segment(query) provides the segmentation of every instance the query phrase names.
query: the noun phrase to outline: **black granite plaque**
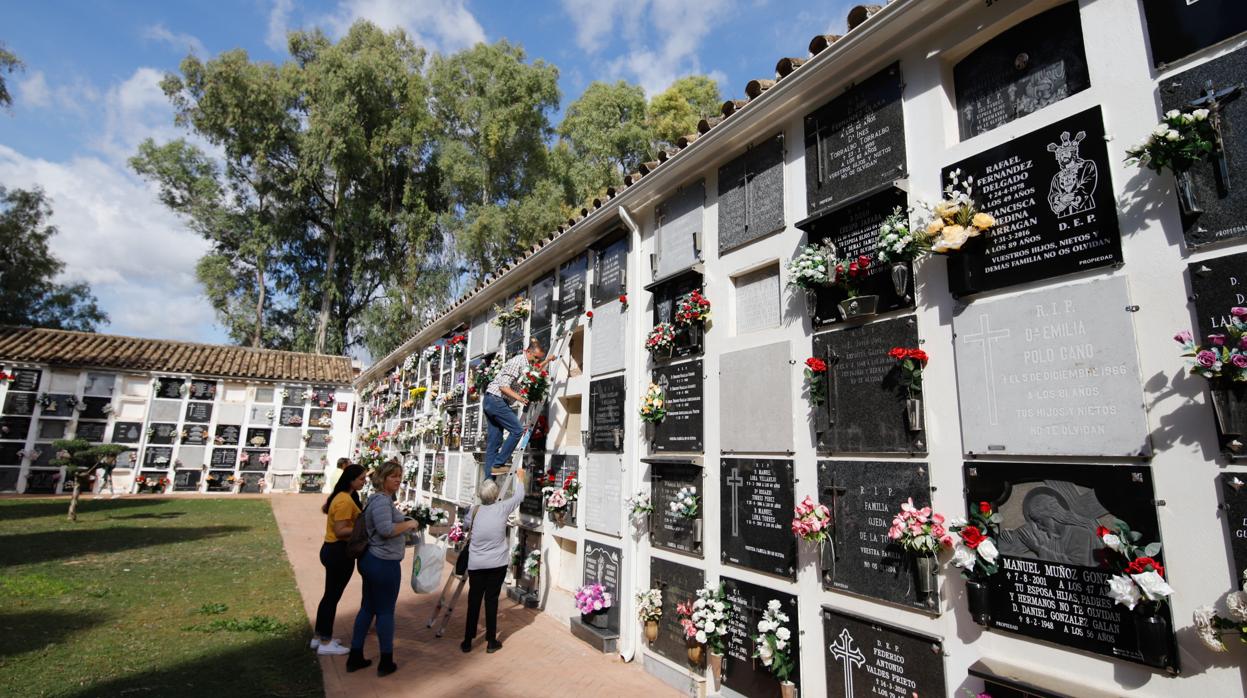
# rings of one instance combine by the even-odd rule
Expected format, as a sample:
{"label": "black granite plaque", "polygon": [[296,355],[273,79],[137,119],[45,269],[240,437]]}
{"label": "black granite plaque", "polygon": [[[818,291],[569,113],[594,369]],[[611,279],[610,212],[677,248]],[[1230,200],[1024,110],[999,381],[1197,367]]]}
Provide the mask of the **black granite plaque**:
{"label": "black granite plaque", "polygon": [[[690,270],[645,287],[653,293],[653,321],[655,325],[664,322],[669,323],[673,322],[677,301],[693,291],[700,291],[703,287],[704,279],[701,273]],[[673,357],[681,357],[699,354],[703,351],[703,332],[701,326],[696,324],[677,326],[674,346]],[[655,360],[662,360],[667,357],[655,356]]]}
{"label": "black granite plaque", "polygon": [[228,478],[234,474],[231,465],[229,470],[211,470],[208,475],[206,487],[207,492],[227,492],[233,489],[234,483],[230,482]]}
{"label": "black granite plaque", "polygon": [[676,611],[677,604],[690,603],[696,599],[696,592],[705,585],[705,576],[703,570],[669,561],[656,557],[650,557],[650,588],[660,588],[662,599],[662,614],[659,620],[659,634],[651,648],[660,655],[684,667],[688,661],[685,636]]}
{"label": "black granite plaque", "polygon": [[332,409],[313,408],[309,411],[308,422],[308,426],[312,427],[327,428],[331,428],[333,424],[332,417]]}
{"label": "black granite plaque", "polygon": [[79,419],[106,419],[108,415],[111,404],[111,398],[107,397],[85,397],[80,399],[84,405],[83,409],[79,413]]}
{"label": "black granite plaque", "polygon": [[[503,329],[504,348],[507,356],[512,356],[522,351],[525,347],[524,339],[525,335],[524,320],[517,320],[509,323]],[[449,386],[450,373],[442,373],[442,382],[444,386]]]}
{"label": "black granite plaque", "polygon": [[664,390],[667,413],[663,420],[653,425],[652,449],[656,452],[701,452],[703,447],[703,397],[704,393],[703,362],[699,359],[692,361],[658,367],[653,370],[652,380]]}
{"label": "black granite plaque", "polygon": [[624,375],[590,382],[590,437],[588,447],[589,451],[608,452],[623,452],[625,413],[627,408]]}
{"label": "black granite plaque", "polygon": [[263,473],[248,473],[242,475],[242,485],[240,488],[240,493],[259,493],[263,491],[262,484],[266,477]]}
{"label": "black granite plaque", "polygon": [[300,475],[299,493],[319,493],[323,491],[325,478],[323,474],[304,474]]}
{"label": "black granite plaque", "polygon": [[243,449],[242,454],[246,456],[246,460],[242,461],[242,457],[240,454],[240,470],[251,471],[264,471],[268,470],[269,464],[268,460],[269,452],[267,449]]}
{"label": "black granite plaque", "polygon": [[954,68],[954,86],[961,138],[968,139],[1043,108],[1089,88],[1090,84],[1077,2],[1069,2],[1026,20],[999,34],[958,62]]}
{"label": "black granite plaque", "polygon": [[584,311],[585,303],[585,288],[588,263],[588,254],[586,253],[559,267],[559,285],[558,318],[561,323],[580,315]]}
{"label": "black granite plaque", "polygon": [[924,431],[910,431],[905,412],[906,389],[901,384],[901,371],[887,352],[894,347],[917,348],[918,340],[915,321],[911,316],[821,333],[814,338],[814,356],[824,358],[828,367],[826,378],[828,398],[824,408],[827,425],[820,424],[818,445],[821,452],[850,453],[925,452]]}
{"label": "black granite plaque", "polygon": [[784,197],[783,183],[784,142],[782,132],[756,144],[733,160],[718,169],[718,220],[720,253],[726,252],[782,229],[784,225],[783,206]]}
{"label": "black granite plaque", "polygon": [[202,473],[200,469],[175,471],[173,478],[173,491],[177,492],[186,491],[198,491]]}
{"label": "black granite plaque", "polygon": [[909,698],[913,696],[936,696],[951,695],[945,682],[942,640],[864,618],[824,608],[822,612],[824,633],[824,657],[826,664],[827,696],[838,698],[869,697],[890,698]]}
{"label": "black granite plaque", "polygon": [[7,417],[0,417],[0,440],[17,440],[24,441],[27,437],[32,422],[31,418],[27,417],[5,416]]}
{"label": "black granite plaque", "polygon": [[183,387],[186,382],[180,378],[159,378],[157,384],[155,397],[159,398],[176,399],[181,399]]}
{"label": "black granite plaque", "polygon": [[305,402],[304,394],[305,388],[301,386],[287,385],[284,389],[284,395],[281,400],[281,404],[285,406],[302,406]]}
{"label": "black granite plaque", "polygon": [[726,458],[720,461],[720,491],[722,501],[720,523],[721,561],[727,563],[795,580],[796,566],[796,539],[790,529],[795,503],[792,461],[775,459],[748,459]]}
{"label": "black granite plaque", "polygon": [[282,407],[280,411],[279,422],[282,426],[302,426],[304,422],[303,407]]}
{"label": "black granite plaque", "polygon": [[211,401],[215,399],[217,385],[216,381],[200,380],[192,380],[190,390],[190,399],[194,400]]}
{"label": "black granite plaque", "polygon": [[9,385],[9,392],[16,391],[33,392],[38,390],[41,378],[42,371],[37,369],[13,369],[10,373],[14,375],[14,379]]}
{"label": "black granite plaque", "polygon": [[89,422],[79,421],[75,429],[75,436],[76,438],[85,440],[90,443],[103,443],[107,424],[106,422]]}
{"label": "black granite plaque", "polygon": [[594,258],[594,282],[592,288],[593,307],[595,307],[617,300],[621,294],[626,294],[626,280],[629,243],[627,237],[620,237],[610,243],[598,248]]}
{"label": "black granite plaque", "polygon": [[311,404],[316,407],[324,408],[331,407],[336,397],[336,392],[332,387],[324,386],[316,386],[312,389],[313,393],[311,400]]}
{"label": "black granite plaque", "polygon": [[432,492],[433,454],[425,454],[423,462],[421,480],[421,490],[427,492]]}
{"label": "black granite plaque", "polygon": [[115,422],[112,437],[112,443],[138,443],[142,437],[143,433],[143,426],[141,422]]}
{"label": "black granite plaque", "polygon": [[230,448],[215,448],[211,450],[210,461],[210,466],[214,468],[220,467],[232,469],[238,463],[238,450]]}
{"label": "black granite plaque", "polygon": [[587,539],[584,544],[583,563],[583,584],[590,584],[596,582],[602,584],[606,592],[611,594],[614,601],[611,607],[606,611],[607,621],[607,629],[617,633],[620,628],[620,610],[624,602],[621,596],[621,583],[623,576],[622,552],[620,548],[609,546]]}
{"label": "black granite plaque", "polygon": [[949,285],[954,295],[965,295],[1117,264],[1122,261],[1117,213],[1101,111],[1098,106],[1042,128],[944,168],[943,182],[950,182],[950,173],[959,170],[961,179],[973,177],[973,195],[982,210],[994,216],[996,225],[948,255]]}
{"label": "black granite plaque", "polygon": [[25,491],[28,494],[50,494],[55,493],[61,479],[59,470],[28,470]]}
{"label": "black granite plaque", "polygon": [[783,626],[789,630],[791,644],[787,651],[794,661],[794,670],[789,678],[800,690],[800,660],[798,600],[794,595],[727,577],[721,577],[724,594],[731,606],[725,641],[722,682],[725,687],[750,698],[773,698],[780,693],[780,684],[768,668],[752,656],[756,646],[753,638],[758,635],[757,626],[771,600],[780,601],[780,610],[790,619]]}
{"label": "black granite plaque", "polygon": [[[899,207],[903,211],[908,208],[907,194],[900,189],[890,187],[880,192],[840,208],[831,210],[818,218],[799,225],[808,232],[810,244],[829,241],[835,244],[838,259],[857,259],[861,254],[876,259],[880,227],[885,218]],[[914,307],[912,264],[901,262],[907,269],[904,293],[898,293],[893,278],[892,265],[875,264],[869,268],[864,278],[859,284],[859,296],[875,295],[879,297],[877,305],[878,313]],[[847,298],[846,292],[838,287],[829,286],[816,289],[817,304],[814,323],[833,323],[843,320],[836,305]]]}
{"label": "black granite plaque", "polygon": [[16,491],[21,471],[20,468],[6,468],[0,468],[0,491],[5,492],[12,492]]}
{"label": "black granite plaque", "polygon": [[1227,326],[1231,317],[1229,311],[1233,307],[1247,307],[1247,252],[1240,252],[1188,264],[1188,274],[1190,279],[1198,325],[1197,338],[1202,338]]}
{"label": "black granite plaque", "polygon": [[1239,0],[1142,0],[1146,18],[1149,42],[1155,64],[1163,69],[1166,63],[1171,63],[1247,30],[1247,5]]}
{"label": "black granite plaque", "polygon": [[556,277],[554,273],[550,273],[534,282],[531,288],[532,309],[531,314],[533,326],[547,325],[551,322],[554,305],[554,291],[556,283]]}
{"label": "black granite plaque", "polygon": [[173,444],[180,434],[177,424],[167,423],[154,423],[149,425],[148,444]]}
{"label": "black granite plaque", "polygon": [[478,447],[483,441],[483,431],[481,428],[481,417],[482,413],[481,408],[478,404],[472,404],[467,407],[464,415],[463,424],[462,439],[463,445],[466,450],[472,450]]}
{"label": "black granite plaque", "polygon": [[329,432],[326,430],[317,430],[313,429],[306,432],[306,443],[308,449],[326,449],[330,441]]}
{"label": "black granite plaque", "polygon": [[24,443],[0,443],[0,465],[9,465],[16,466],[20,465],[22,461],[22,456],[18,454],[24,449]]}
{"label": "black granite plaque", "polygon": [[530,329],[530,339],[534,339],[538,341],[543,348],[547,351],[551,348],[553,329],[551,325],[547,325],[539,328],[534,327]]}
{"label": "black granite plaque", "polygon": [[1240,580],[1243,570],[1247,570],[1247,484],[1247,476],[1227,472],[1219,475],[1219,481],[1233,562],[1234,577]]}
{"label": "black granite plaque", "polygon": [[[518,347],[522,347],[523,332],[522,325],[518,323],[512,323],[508,326],[510,334],[507,341],[517,343]],[[439,396],[450,392],[452,384],[452,373],[448,370],[440,374],[439,385]],[[519,327],[518,334],[514,331],[516,327]],[[518,353],[519,348],[515,349]]]}
{"label": "black granite plaque", "polygon": [[266,428],[248,428],[246,434],[246,440],[244,445],[257,448],[264,447],[271,444],[271,435],[272,429]]}
{"label": "black granite plaque", "polygon": [[56,450],[51,443],[36,443],[34,447],[36,458],[32,458],[32,467],[52,467],[52,461],[56,456]]}
{"label": "black granite plaque", "polygon": [[[523,456],[525,468],[529,475],[526,481],[528,485],[524,498],[520,503],[519,510],[521,514],[539,521],[543,515],[543,503],[542,488],[550,483],[548,474],[545,467],[545,454],[528,450]],[[557,472],[555,476],[557,481]]]}
{"label": "black granite plaque", "polygon": [[214,442],[220,445],[238,445],[240,435],[241,427],[237,425],[217,425],[216,429]]}
{"label": "black granite plaque", "polygon": [[807,199],[807,212],[813,213],[844,202],[880,186],[905,177],[907,168],[902,103],[903,84],[899,64],[894,63],[865,80],[848,88],[844,93],[805,117],[805,156]]}
{"label": "black granite plaque", "polygon": [[189,424],[184,427],[184,436],[181,442],[186,445],[207,445],[211,438],[207,425],[199,424]]}
{"label": "black granite plaque", "polygon": [[[1160,542],[1151,472],[1147,466],[1038,463],[1003,463],[969,462],[964,465],[967,507],[983,501],[993,503],[1003,518],[998,539],[1000,573],[989,578],[990,626],[1051,642],[1060,646],[1142,663],[1132,615],[1125,607],[1115,604],[1107,590],[1112,570],[1107,564],[1106,549],[1096,535],[1097,526],[1112,526],[1119,519],[1141,534],[1141,543]],[[1169,669],[1177,671],[1177,648],[1171,637]],[[1167,606],[1162,614],[1173,629]],[[1163,552],[1155,557],[1163,564]]]}
{"label": "black granite plaque", "polygon": [[6,394],[4,406],[4,413],[7,415],[13,415],[26,416],[33,415],[35,407],[37,403],[37,394],[33,393],[28,393],[14,392],[11,390]]}
{"label": "black granite plaque", "polygon": [[65,438],[67,428],[69,424],[68,420],[53,420],[41,419],[38,423],[37,433],[36,438],[41,439],[52,440]]}
{"label": "black granite plaque", "polygon": [[[1189,172],[1196,201],[1202,213],[1186,216],[1183,222],[1187,246],[1195,247],[1247,237],[1247,173],[1243,172],[1242,163],[1247,163],[1247,97],[1244,77],[1247,73],[1247,49],[1241,49],[1186,71],[1161,82],[1160,93],[1163,112],[1175,109],[1185,112],[1198,108],[1210,108],[1209,104],[1196,104],[1211,88],[1218,96],[1222,145],[1221,155],[1193,167]],[[1226,170],[1223,176],[1219,168],[1223,161]],[[1239,10],[1247,15],[1247,6]]]}
{"label": "black granite plaque", "polygon": [[212,403],[188,403],[186,410],[185,421],[188,422],[206,424],[211,421],[213,407]]}
{"label": "black granite plaque", "polygon": [[76,398],[72,395],[68,394],[47,394],[47,403],[42,403],[42,408],[41,415],[45,417],[69,417],[74,414],[75,408],[70,401],[72,400],[76,402]]}
{"label": "black granite plaque", "polygon": [[819,461],[819,500],[832,511],[834,525],[831,538],[832,552],[822,571],[824,588],[850,592],[910,607],[932,610],[914,589],[914,571],[906,561],[903,551],[886,537],[892,521],[902,503],[912,497],[917,507],[928,506],[931,500],[928,470],[925,463],[903,462]]}
{"label": "black granite plaque", "polygon": [[143,463],[144,466],[161,468],[168,467],[172,460],[173,449],[170,447],[148,447],[145,452]]}
{"label": "black granite plaque", "polygon": [[[704,514],[704,502],[699,501],[702,495],[702,468],[689,462],[656,463],[651,464],[652,502],[654,509],[649,533],[651,544],[655,546],[688,553],[700,556],[702,549],[701,533]],[[671,511],[670,506],[677,498],[677,493],[684,487],[691,487],[699,500],[698,510],[695,517],[690,518]]]}

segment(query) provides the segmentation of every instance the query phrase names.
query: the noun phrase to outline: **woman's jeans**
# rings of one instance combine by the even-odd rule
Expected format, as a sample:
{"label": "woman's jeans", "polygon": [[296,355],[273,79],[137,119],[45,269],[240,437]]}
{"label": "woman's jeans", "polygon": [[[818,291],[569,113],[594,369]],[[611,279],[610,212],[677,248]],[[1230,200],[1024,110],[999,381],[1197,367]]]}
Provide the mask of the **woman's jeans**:
{"label": "woman's jeans", "polygon": [[363,595],[360,609],[355,621],[351,645],[352,650],[362,651],[367,632],[375,616],[380,653],[392,654],[395,623],[394,614],[401,581],[400,560],[384,560],[374,557],[370,550],[359,560],[359,568],[363,581]]}
{"label": "woman's jeans", "polygon": [[332,543],[324,542],[320,552],[320,560],[325,569],[325,590],[318,606],[315,624],[315,632],[318,637],[325,639],[331,638],[338,604],[350,580],[355,568],[355,562],[348,554],[346,540]]}

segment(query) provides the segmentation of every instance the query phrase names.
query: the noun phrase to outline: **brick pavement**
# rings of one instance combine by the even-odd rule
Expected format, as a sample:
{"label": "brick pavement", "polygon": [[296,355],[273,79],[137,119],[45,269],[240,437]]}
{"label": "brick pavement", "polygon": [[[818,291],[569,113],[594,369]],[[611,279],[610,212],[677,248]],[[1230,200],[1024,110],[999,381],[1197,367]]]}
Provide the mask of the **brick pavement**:
{"label": "brick pavement", "polygon": [[[345,657],[322,657],[327,698],[414,697],[468,695],[481,698],[554,695],[599,696],[643,695],[649,698],[681,695],[641,669],[638,662],[628,665],[615,656],[601,655],[571,635],[566,622],[517,605],[502,597],[499,613],[499,634],[505,648],[494,654],[484,653],[483,622],[473,651],[465,655],[457,648],[463,632],[466,589],[443,638],[435,638],[432,630],[425,627],[438,595],[413,593],[409,587],[410,551],[403,564],[403,579],[396,616],[395,660],[400,670],[389,677],[378,678],[373,667],[349,674],[345,670]],[[272,506],[309,618],[313,618],[323,589],[323,570],[317,558],[325,522],[319,508],[324,499],[309,495],[272,495]],[[335,624],[335,635],[346,645],[360,598],[360,579],[356,574],[344,595]],[[374,635],[365,643],[365,655],[375,660],[378,652]]]}

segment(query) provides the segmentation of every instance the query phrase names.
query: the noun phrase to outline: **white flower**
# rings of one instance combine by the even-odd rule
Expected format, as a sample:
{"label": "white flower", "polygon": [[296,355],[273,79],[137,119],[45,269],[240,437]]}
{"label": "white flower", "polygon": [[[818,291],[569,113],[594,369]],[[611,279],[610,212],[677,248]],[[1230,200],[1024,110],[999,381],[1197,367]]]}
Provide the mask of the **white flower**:
{"label": "white flower", "polygon": [[973,550],[958,540],[954,547],[951,564],[966,570],[972,569],[976,561],[976,556]]}
{"label": "white flower", "polygon": [[780,627],[776,632],[777,638],[782,641],[786,641],[791,638],[791,633],[789,629],[785,627]]}
{"label": "white flower", "polygon": [[1119,536],[1112,534],[1105,534],[1102,538],[1103,543],[1115,552],[1123,553],[1123,547]]}
{"label": "white flower", "polygon": [[696,641],[703,644],[707,642],[707,637],[706,632],[702,630],[698,630],[695,637]]}
{"label": "white flower", "polygon": [[1180,116],[1181,112],[1175,109],[1168,111],[1165,115],[1165,119],[1174,119]]}
{"label": "white flower", "polygon": [[715,601],[714,606],[716,611],[722,612],[725,610],[725,606],[724,602],[720,601]]}
{"label": "white flower", "polygon": [[716,627],[713,621],[708,621],[703,628],[706,633],[713,633],[716,631]]}
{"label": "white flower", "polygon": [[998,557],[998,550],[991,539],[985,539],[978,545],[977,550],[978,555],[988,564],[995,564]]}
{"label": "white flower", "polygon": [[767,609],[773,612],[779,611],[781,607],[781,602],[776,599],[771,599],[767,605]]}
{"label": "white flower", "polygon": [[766,620],[760,620],[757,625],[757,629],[759,633],[766,633],[767,631],[768,624]]}
{"label": "white flower", "polygon": [[1236,591],[1228,594],[1226,598],[1226,603],[1229,614],[1234,620],[1242,623],[1247,621],[1247,593],[1240,591]]}
{"label": "white flower", "polygon": [[1228,651],[1213,625],[1214,609],[1208,606],[1204,606],[1194,610],[1193,619],[1199,639],[1212,651],[1220,653]]}
{"label": "white flower", "polygon": [[1141,597],[1139,589],[1131,579],[1124,575],[1114,575],[1109,579],[1108,590],[1109,594],[1115,602],[1125,606],[1131,610],[1136,606]]}
{"label": "white flower", "polygon": [[1143,573],[1130,575],[1131,577],[1142,591],[1149,601],[1160,601],[1172,595],[1174,591],[1159,574],[1153,571],[1149,571]]}
{"label": "white flower", "polygon": [[1210,113],[1208,109],[1197,109],[1192,112],[1192,117],[1197,121],[1203,121],[1207,119]]}
{"label": "white flower", "polygon": [[781,650],[785,649],[787,646],[787,642],[782,640],[776,640],[776,649]]}
{"label": "white flower", "polygon": [[1179,140],[1180,136],[1179,132],[1175,130],[1169,130],[1165,135],[1166,140],[1173,142]]}
{"label": "white flower", "polygon": [[1158,137],[1162,137],[1170,130],[1168,124],[1162,123],[1153,128],[1152,135]]}

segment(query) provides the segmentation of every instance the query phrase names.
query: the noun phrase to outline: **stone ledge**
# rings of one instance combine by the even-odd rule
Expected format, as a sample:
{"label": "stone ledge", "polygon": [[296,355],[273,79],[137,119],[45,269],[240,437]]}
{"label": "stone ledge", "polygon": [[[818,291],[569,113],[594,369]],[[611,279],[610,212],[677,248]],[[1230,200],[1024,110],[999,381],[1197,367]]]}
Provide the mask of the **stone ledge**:
{"label": "stone ledge", "polygon": [[579,617],[570,619],[570,629],[573,635],[606,655],[617,653],[619,636],[617,631],[597,628],[584,624]]}

